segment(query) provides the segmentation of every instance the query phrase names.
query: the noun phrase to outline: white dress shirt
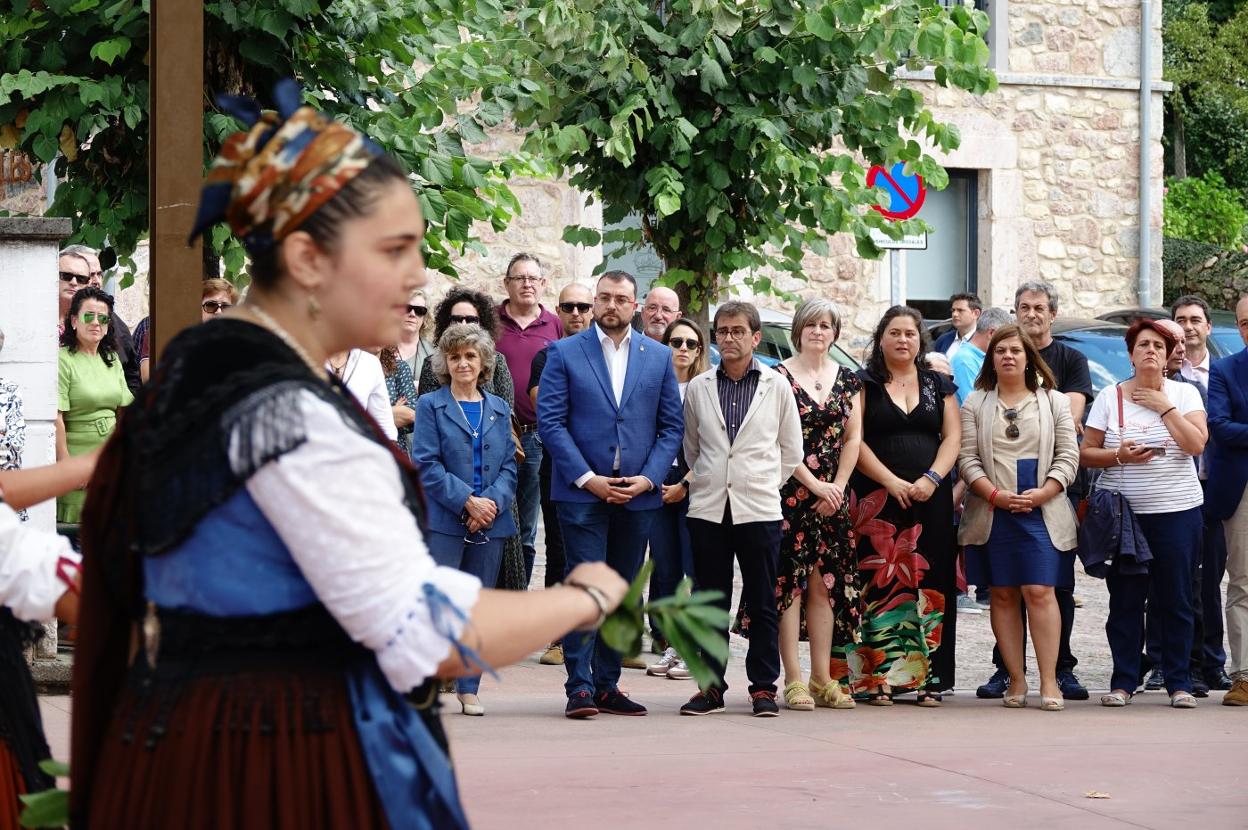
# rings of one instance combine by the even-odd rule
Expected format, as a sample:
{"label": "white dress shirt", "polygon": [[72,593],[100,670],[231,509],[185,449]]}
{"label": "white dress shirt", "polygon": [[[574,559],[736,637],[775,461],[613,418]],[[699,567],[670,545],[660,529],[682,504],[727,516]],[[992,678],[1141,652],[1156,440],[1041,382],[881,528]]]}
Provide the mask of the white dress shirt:
{"label": "white dress shirt", "polygon": [[[611,383],[612,390],[617,407],[621,404],[627,371],[633,330],[631,326],[627,327],[624,337],[618,346],[611,337],[594,323],[594,330],[599,338],[603,356]],[[594,477],[595,471],[589,471],[578,478],[574,483],[579,488],[584,488],[585,484]],[[620,450],[617,446],[613,469],[619,470],[621,462]]]}
{"label": "white dress shirt", "polygon": [[975,329],[973,327],[970,332],[964,337],[955,331],[955,338],[946,350],[945,355],[951,361],[953,357],[961,347],[972,339],[975,333]]}
{"label": "white dress shirt", "polygon": [[[1211,357],[1207,348],[1203,360],[1198,364],[1193,364],[1185,358],[1181,366],[1180,372],[1181,376],[1199,386],[1203,394],[1207,395],[1208,391]],[[1198,475],[1201,480],[1207,480],[1207,467],[1203,452],[1197,459]]]}
{"label": "white dress shirt", "polygon": [[358,349],[351,349],[341,375],[344,384],[359,402],[378,423],[387,437],[394,442],[398,440],[398,432],[394,419],[384,373],[380,361],[376,356]]}

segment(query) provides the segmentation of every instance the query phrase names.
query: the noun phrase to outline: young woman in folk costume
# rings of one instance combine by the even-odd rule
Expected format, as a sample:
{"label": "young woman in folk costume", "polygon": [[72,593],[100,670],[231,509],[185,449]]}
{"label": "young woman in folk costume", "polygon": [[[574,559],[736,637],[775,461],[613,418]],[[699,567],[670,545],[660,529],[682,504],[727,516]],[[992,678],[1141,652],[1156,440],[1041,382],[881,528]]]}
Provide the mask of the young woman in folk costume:
{"label": "young woman in folk costume", "polygon": [[622,599],[626,584],[603,564],[576,569],[562,587],[536,594],[483,591],[476,577],[436,565],[422,541],[422,490],[416,473],[323,365],[328,354],[397,342],[410,294],[426,281],[420,249],[425,226],[407,175],[369,139],[301,104],[298,87],[287,80],[274,90],[279,112],[265,112],[244,98],[221,102],[249,128],[227,140],[209,173],[194,234],[225,219],[253,259],[248,301],[212,324],[184,332],[171,342],[138,402],[126,412],[100,461],[84,516],[85,565],[80,638],[75,659],[71,807],[74,822],[91,827],[290,828],[394,827],[453,828],[467,826],[435,706],[438,680],[511,663],[574,627],[594,625]]}

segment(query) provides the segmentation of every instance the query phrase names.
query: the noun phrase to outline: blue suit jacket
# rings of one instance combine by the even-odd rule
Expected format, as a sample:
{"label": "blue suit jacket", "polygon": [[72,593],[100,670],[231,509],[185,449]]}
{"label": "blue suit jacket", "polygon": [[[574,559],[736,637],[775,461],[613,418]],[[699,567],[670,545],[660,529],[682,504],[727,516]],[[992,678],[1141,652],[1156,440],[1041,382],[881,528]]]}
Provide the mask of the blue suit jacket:
{"label": "blue suit jacket", "polygon": [[631,337],[628,365],[619,407],[616,403],[596,324],[583,332],[551,343],[537,398],[537,419],[544,450],[552,459],[551,500],[592,504],[598,500],[591,493],[576,486],[575,481],[587,472],[610,476],[618,447],[621,476],[645,476],[655,485],[654,489],[631,500],[626,507],[634,511],[661,507],[661,487],[683,441],[683,410],[669,348],[634,330]]}
{"label": "blue suit jacket", "polygon": [[[434,531],[451,534],[465,534],[466,528],[460,517],[467,499],[472,494],[473,470],[472,436],[458,404],[453,397],[449,385],[419,397],[416,407],[411,456],[420,473],[427,497],[428,527]],[[483,391],[482,440],[482,497],[493,500],[498,508],[498,515],[486,534],[490,539],[510,537],[518,532],[511,510],[517,488],[517,470],[511,433],[511,410],[501,398]]]}
{"label": "blue suit jacket", "polygon": [[938,352],[944,354],[952,344],[957,334],[956,328],[951,328],[936,339],[932,346],[932,351]]}
{"label": "blue suit jacket", "polygon": [[1213,362],[1210,369],[1208,401],[1208,417],[1211,439],[1205,453],[1208,475],[1206,494],[1206,513],[1214,519],[1229,519],[1238,508],[1248,482],[1248,348],[1238,353]]}

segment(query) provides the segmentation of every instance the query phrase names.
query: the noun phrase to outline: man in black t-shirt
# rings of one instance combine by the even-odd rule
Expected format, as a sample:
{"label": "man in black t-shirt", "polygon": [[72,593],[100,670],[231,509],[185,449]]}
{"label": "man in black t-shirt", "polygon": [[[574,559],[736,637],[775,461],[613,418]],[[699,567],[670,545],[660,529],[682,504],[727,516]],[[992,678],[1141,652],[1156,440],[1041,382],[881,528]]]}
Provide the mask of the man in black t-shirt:
{"label": "man in black t-shirt", "polygon": [[[1082,353],[1053,339],[1051,329],[1058,307],[1058,297],[1055,287],[1045,282],[1034,281],[1021,284],[1016,293],[1015,311],[1018,324],[1028,335],[1054,374],[1058,390],[1070,398],[1072,419],[1081,435],[1084,412],[1094,399],[1087,359]],[[1075,606],[1072,588],[1054,587],[1061,618],[1060,642],[1057,663],[1057,678],[1063,697],[1069,700],[1085,700],[1090,696],[1073,671],[1078,662],[1071,652],[1070,645]],[[988,682],[977,688],[977,698],[1001,698],[1008,687],[1009,679],[998,649],[994,647],[993,660],[996,670]],[[1024,607],[1024,633],[1026,628]]]}
{"label": "man in black t-shirt", "polygon": [[[552,461],[550,455],[544,453],[539,470],[539,484],[540,502],[545,530],[545,587],[552,587],[563,579],[565,567],[563,540],[554,504],[551,500]],[[571,282],[560,291],[556,312],[562,324],[564,338],[585,330],[592,321],[593,292],[586,286]],[[547,361],[547,347],[543,348],[534,355],[531,366],[527,391],[535,405],[542,373]],[[539,660],[543,665],[562,665],[564,661],[561,642],[553,642]]]}

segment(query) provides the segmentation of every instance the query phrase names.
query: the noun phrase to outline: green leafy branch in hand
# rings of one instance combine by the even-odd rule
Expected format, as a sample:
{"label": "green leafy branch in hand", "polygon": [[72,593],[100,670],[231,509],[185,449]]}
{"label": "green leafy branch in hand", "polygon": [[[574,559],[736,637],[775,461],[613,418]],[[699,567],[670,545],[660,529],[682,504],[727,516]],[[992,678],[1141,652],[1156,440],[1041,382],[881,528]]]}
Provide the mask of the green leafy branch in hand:
{"label": "green leafy branch in hand", "polygon": [[676,651],[685,663],[700,689],[706,691],[717,679],[716,674],[707,661],[708,656],[721,664],[726,663],[729,653],[728,644],[723,634],[731,621],[728,612],[714,604],[724,596],[720,591],[692,591],[692,581],[686,578],[680,583],[674,595],[647,603],[642,603],[642,593],[650,578],[654,562],[646,561],[618,608],[608,616],[598,632],[607,645],[624,656],[635,656],[641,652],[645,616],[649,615],[652,624]]}
{"label": "green leafy branch in hand", "polygon": [[[18,796],[24,806],[19,819],[22,826],[32,828],[63,827],[69,824],[69,791],[53,788],[36,793]],[[68,764],[50,759],[39,762],[39,768],[48,775],[67,778],[70,772]]]}

